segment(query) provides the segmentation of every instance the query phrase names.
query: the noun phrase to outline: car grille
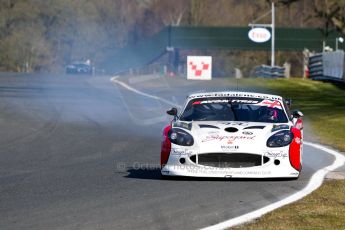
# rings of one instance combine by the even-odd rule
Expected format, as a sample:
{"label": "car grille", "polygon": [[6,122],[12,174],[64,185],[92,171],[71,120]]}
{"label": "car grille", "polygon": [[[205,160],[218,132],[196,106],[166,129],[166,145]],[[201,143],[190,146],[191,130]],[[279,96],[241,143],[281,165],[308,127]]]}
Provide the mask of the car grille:
{"label": "car grille", "polygon": [[221,168],[241,168],[259,166],[264,164],[268,162],[269,158],[268,157],[256,154],[242,153],[205,153],[207,154],[192,155],[190,158],[191,161],[200,165],[216,167]]}

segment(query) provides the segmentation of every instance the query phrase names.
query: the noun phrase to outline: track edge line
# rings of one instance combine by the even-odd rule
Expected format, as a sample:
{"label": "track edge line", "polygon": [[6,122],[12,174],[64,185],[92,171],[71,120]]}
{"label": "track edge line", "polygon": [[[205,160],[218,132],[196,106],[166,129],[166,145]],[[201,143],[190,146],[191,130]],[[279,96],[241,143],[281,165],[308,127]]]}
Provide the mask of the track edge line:
{"label": "track edge line", "polygon": [[320,169],[314,173],[306,186],[301,190],[277,202],[268,205],[264,207],[240,216],[219,223],[208,227],[202,228],[202,230],[215,230],[226,229],[242,224],[249,222],[253,220],[261,217],[266,214],[279,208],[292,203],[303,198],[311,193],[321,186],[327,173],[340,167],[345,164],[345,156],[339,152],[322,145],[314,143],[308,142],[304,142],[304,144],[328,153],[334,156],[336,158],[332,164]]}

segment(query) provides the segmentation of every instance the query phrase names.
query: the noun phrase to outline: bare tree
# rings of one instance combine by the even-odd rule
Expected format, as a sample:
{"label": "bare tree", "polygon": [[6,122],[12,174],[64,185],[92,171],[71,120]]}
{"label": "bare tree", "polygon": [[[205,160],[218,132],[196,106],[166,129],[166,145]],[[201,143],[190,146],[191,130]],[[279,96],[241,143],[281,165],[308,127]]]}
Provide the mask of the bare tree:
{"label": "bare tree", "polygon": [[183,20],[186,17],[189,4],[188,1],[184,0],[177,0],[173,1],[169,0],[153,0],[150,5],[151,8],[154,13],[158,15],[159,21],[160,19],[165,26],[171,25],[174,26],[180,26]]}

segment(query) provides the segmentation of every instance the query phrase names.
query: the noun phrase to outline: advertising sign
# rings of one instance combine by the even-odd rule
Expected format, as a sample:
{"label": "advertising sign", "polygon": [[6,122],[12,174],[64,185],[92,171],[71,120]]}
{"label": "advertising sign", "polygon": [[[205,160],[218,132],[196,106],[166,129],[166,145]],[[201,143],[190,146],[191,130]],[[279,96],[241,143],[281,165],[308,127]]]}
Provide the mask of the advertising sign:
{"label": "advertising sign", "polygon": [[188,56],[187,59],[187,79],[198,80],[211,80],[212,78],[212,57],[210,56]]}
{"label": "advertising sign", "polygon": [[271,35],[270,31],[265,28],[252,28],[248,33],[248,38],[254,42],[259,43],[263,43],[271,39]]}

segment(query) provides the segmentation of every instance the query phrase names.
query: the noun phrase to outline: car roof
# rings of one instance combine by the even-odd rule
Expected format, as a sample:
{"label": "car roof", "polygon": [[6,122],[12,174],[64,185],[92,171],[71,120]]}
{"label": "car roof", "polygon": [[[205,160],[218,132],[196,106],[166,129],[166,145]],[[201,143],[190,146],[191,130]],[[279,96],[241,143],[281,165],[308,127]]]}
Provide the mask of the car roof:
{"label": "car roof", "polygon": [[278,100],[282,101],[284,99],[280,96],[276,95],[259,93],[251,92],[231,91],[221,91],[219,92],[213,92],[195,93],[191,94],[186,98],[189,99],[201,98],[218,97],[230,97],[257,98],[263,99]]}

